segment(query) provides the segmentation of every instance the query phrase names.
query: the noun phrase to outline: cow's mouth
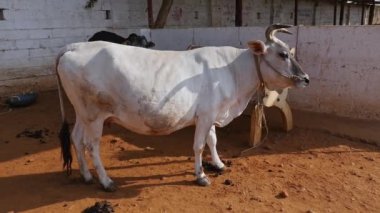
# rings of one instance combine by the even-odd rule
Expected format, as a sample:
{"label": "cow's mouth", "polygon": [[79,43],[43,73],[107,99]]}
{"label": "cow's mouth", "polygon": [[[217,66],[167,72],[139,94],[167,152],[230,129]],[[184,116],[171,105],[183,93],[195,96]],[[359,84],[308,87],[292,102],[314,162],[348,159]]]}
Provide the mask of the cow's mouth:
{"label": "cow's mouth", "polygon": [[303,88],[309,85],[310,81],[309,77],[308,76],[300,77],[297,76],[296,80],[295,78],[295,86],[298,88]]}

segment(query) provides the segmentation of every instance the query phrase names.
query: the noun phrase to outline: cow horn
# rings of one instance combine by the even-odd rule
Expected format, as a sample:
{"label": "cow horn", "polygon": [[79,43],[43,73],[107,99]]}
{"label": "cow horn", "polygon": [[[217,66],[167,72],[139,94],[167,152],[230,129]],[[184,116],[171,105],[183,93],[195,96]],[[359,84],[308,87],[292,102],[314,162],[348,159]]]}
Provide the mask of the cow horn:
{"label": "cow horn", "polygon": [[276,33],[279,32],[290,34],[293,34],[286,29],[287,28],[293,27],[291,25],[275,24],[273,24],[267,28],[266,33],[265,33],[267,41],[271,41],[274,42],[278,39],[275,36]]}

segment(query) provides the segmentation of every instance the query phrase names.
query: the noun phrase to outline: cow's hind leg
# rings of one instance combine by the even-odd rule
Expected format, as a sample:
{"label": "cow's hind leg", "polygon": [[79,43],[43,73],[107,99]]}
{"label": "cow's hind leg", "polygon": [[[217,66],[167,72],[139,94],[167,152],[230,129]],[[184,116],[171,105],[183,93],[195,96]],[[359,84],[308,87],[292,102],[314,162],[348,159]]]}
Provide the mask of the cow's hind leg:
{"label": "cow's hind leg", "polygon": [[85,153],[84,138],[84,128],[83,123],[79,118],[79,116],[76,116],[77,119],[72,132],[72,137],[73,143],[75,147],[76,152],[81,174],[84,179],[85,183],[91,183],[93,179],[91,174],[88,168],[85,157]]}
{"label": "cow's hind leg", "polygon": [[103,187],[105,191],[115,191],[116,187],[113,182],[108,176],[102,163],[100,157],[100,151],[99,153],[100,145],[100,140],[102,135],[103,125],[103,120],[99,119],[90,123],[90,124],[85,127],[85,135],[84,133],[85,143],[87,148],[91,155],[93,163],[94,166],[98,175],[99,180]]}
{"label": "cow's hind leg", "polygon": [[217,139],[216,135],[215,126],[212,126],[209,132],[206,141],[207,139],[207,144],[210,150],[213,164],[215,165],[218,170],[222,171],[226,168],[225,167],[223,163],[220,159],[216,149]]}
{"label": "cow's hind leg", "polygon": [[193,145],[195,160],[195,174],[197,178],[196,181],[198,185],[203,186],[207,186],[211,184],[210,180],[208,178],[204,172],[202,166],[202,154],[205,146],[206,140],[206,138],[209,132],[212,125],[210,122],[208,122],[199,119],[197,122],[196,127],[194,138],[194,145]]}

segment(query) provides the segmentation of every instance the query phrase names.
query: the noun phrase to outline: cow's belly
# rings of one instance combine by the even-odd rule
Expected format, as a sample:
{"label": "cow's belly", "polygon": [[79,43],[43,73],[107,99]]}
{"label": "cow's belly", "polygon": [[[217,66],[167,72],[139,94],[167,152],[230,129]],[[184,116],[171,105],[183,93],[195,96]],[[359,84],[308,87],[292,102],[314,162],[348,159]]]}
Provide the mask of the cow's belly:
{"label": "cow's belly", "polygon": [[113,116],[109,118],[109,121],[119,124],[125,128],[137,133],[147,135],[166,135],[170,134],[187,126],[194,125],[195,121],[194,116],[190,116],[182,115],[171,113],[163,114],[165,113],[156,113],[150,112],[152,113],[140,114],[125,114],[121,116]]}
{"label": "cow's belly", "polygon": [[188,91],[183,91],[169,97],[162,97],[142,95],[127,104],[126,105],[126,109],[122,109],[112,117],[112,121],[121,125],[130,130],[140,134],[151,135],[166,135],[190,125],[194,125],[195,121],[195,115],[197,103],[196,100],[196,94],[189,93]]}
{"label": "cow's belly", "polygon": [[111,117],[109,120],[112,122],[122,126],[127,129],[132,131],[136,133],[147,135],[167,135],[188,126],[194,125],[194,119],[187,120],[183,122],[171,122],[170,118],[160,117],[159,116],[160,119],[164,118],[164,120],[158,121],[147,121],[143,119],[139,119],[137,120],[130,118],[125,120],[118,117]]}

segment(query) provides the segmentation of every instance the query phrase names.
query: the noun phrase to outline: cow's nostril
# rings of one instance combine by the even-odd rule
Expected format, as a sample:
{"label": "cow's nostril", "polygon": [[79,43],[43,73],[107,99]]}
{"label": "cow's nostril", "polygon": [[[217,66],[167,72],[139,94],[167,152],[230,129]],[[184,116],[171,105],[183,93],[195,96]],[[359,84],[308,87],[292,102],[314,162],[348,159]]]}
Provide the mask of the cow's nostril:
{"label": "cow's nostril", "polygon": [[309,84],[309,78],[305,77],[304,79],[305,83]]}

